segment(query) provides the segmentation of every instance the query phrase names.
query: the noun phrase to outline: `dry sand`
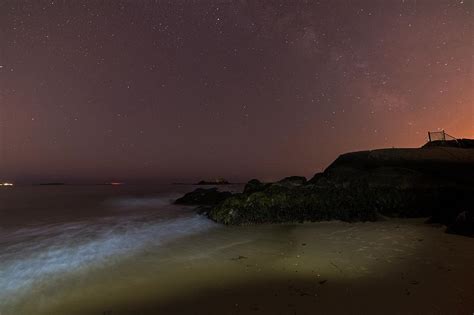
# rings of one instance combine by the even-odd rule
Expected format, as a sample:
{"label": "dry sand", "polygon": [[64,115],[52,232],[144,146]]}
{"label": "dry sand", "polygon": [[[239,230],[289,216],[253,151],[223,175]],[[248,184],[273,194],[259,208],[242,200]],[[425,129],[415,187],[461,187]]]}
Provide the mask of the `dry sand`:
{"label": "dry sand", "polygon": [[152,248],[132,258],[42,283],[37,289],[17,301],[11,311],[15,314],[105,314],[109,315],[122,314],[465,314],[472,315],[474,310],[474,239],[444,233],[443,227],[426,225],[418,220],[394,220],[370,223],[354,223],[332,222],[288,225],[271,225],[236,227],[217,227],[203,234],[170,243],[166,247]]}

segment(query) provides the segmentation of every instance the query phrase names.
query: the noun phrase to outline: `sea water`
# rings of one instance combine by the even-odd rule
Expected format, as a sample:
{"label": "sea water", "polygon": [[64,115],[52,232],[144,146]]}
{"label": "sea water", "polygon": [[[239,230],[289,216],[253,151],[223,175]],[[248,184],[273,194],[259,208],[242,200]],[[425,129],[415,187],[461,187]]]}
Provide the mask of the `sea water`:
{"label": "sea water", "polygon": [[66,186],[22,186],[0,189],[0,312],[15,304],[16,300],[33,289],[40,287],[52,279],[98,266],[110,265],[151,248],[157,248],[182,237],[200,233],[213,228],[217,225],[204,217],[197,215],[191,207],[173,205],[173,201],[184,193],[196,187],[180,185],[130,186]]}

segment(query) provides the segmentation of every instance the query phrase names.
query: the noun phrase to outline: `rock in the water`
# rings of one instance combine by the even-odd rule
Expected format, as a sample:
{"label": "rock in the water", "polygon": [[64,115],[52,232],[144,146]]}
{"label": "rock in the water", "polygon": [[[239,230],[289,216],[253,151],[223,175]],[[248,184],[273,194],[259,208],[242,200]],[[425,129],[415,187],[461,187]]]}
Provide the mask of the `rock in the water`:
{"label": "rock in the water", "polygon": [[199,188],[191,192],[186,194],[182,197],[176,200],[174,204],[193,205],[216,205],[233,195],[229,192],[221,192],[216,189],[218,188],[211,188],[207,189]]}
{"label": "rock in the water", "polygon": [[269,187],[270,184],[265,184],[261,182],[257,179],[252,179],[245,185],[244,190],[243,192],[246,194],[250,194],[256,192],[262,191],[268,187]]}

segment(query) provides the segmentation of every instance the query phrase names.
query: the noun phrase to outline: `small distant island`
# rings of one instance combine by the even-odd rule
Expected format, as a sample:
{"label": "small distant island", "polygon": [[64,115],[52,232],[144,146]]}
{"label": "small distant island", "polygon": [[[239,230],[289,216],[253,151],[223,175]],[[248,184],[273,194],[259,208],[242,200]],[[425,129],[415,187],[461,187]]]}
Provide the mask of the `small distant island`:
{"label": "small distant island", "polygon": [[176,204],[199,206],[197,210],[217,222],[230,225],[338,220],[351,222],[384,220],[391,217],[406,218],[429,217],[429,223],[440,223],[447,226],[447,232],[474,237],[474,141],[469,139],[461,139],[454,141],[431,141],[420,148],[398,148],[353,152],[341,155],[321,173],[317,173],[309,180],[301,176],[288,177],[273,183],[263,183],[256,179],[248,181],[242,193],[221,192],[216,187],[207,189],[199,188],[176,200]]}

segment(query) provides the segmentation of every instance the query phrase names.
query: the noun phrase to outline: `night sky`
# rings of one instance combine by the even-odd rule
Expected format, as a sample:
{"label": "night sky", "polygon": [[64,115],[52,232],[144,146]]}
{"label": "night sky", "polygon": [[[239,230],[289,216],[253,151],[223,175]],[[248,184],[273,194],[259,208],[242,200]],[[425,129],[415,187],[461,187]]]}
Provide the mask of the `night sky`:
{"label": "night sky", "polygon": [[267,181],[291,175],[312,176],[343,152],[384,147],[409,147],[423,145],[428,130],[444,129],[455,137],[474,137],[473,26],[473,0],[302,1],[198,0],[151,1],[140,0],[42,1],[0,0],[0,179],[29,182],[46,181],[190,181],[223,177],[233,181],[243,181],[255,177]]}

